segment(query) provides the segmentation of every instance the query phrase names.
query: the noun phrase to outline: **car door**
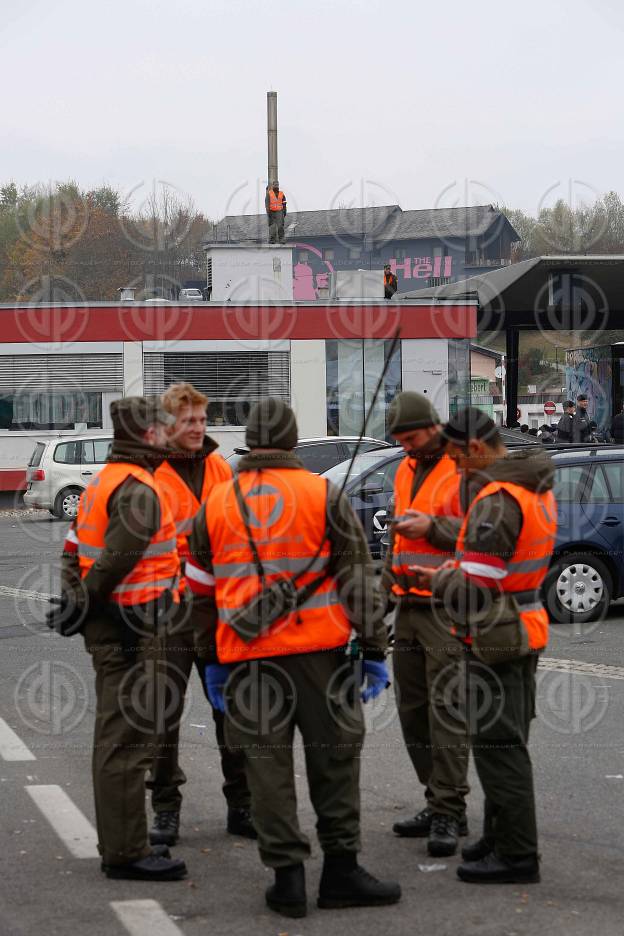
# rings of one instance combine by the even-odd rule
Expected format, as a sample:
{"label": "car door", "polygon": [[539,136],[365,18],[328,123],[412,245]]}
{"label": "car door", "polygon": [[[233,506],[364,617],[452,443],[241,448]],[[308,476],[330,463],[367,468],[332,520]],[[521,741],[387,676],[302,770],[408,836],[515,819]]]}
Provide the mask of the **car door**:
{"label": "car door", "polygon": [[[621,580],[621,571],[624,558],[624,461],[607,460],[594,465],[582,499],[582,507],[588,523],[595,532],[596,537],[606,544],[608,553],[612,561],[612,565],[617,571]],[[616,581],[616,595],[621,593],[621,583]]]}
{"label": "car door", "polygon": [[77,440],[68,440],[56,444],[53,450],[51,468],[53,474],[52,497],[54,501],[58,493],[67,488],[74,487],[83,488],[85,484],[81,477],[81,461],[80,456],[81,442]]}
{"label": "car door", "polygon": [[582,498],[590,477],[591,464],[583,462],[565,465],[558,465],[555,470],[554,483],[554,493],[558,509],[558,521],[556,547],[557,551],[573,544],[585,542],[594,532],[587,514],[582,505]]}
{"label": "car door", "polygon": [[392,495],[395,475],[401,460],[399,457],[388,461],[384,461],[361,476],[348,493],[353,507],[364,529],[372,557],[377,560],[382,559],[381,539],[386,530],[388,503]]}
{"label": "car door", "polygon": [[81,477],[85,487],[105,464],[112,442],[112,438],[104,438],[100,439],[85,440],[82,442],[81,469]]}

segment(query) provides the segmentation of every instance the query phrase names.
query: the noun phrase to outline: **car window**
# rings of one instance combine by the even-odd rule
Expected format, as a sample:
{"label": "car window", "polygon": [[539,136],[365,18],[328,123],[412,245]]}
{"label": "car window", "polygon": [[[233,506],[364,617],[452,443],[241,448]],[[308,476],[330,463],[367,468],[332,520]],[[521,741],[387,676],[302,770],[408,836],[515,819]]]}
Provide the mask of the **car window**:
{"label": "car window", "polygon": [[29,462],[29,467],[36,467],[40,465],[44,450],[46,446],[45,443],[36,443],[36,447],[32,454],[31,458]]}
{"label": "car window", "polygon": [[296,454],[303,463],[304,467],[310,471],[317,473],[322,473],[337,464],[342,458],[339,443],[325,443],[316,445],[307,445],[296,448]]}
{"label": "car window", "polygon": [[383,464],[366,474],[362,480],[362,484],[357,486],[352,493],[359,495],[366,489],[379,489],[386,494],[392,494],[394,485],[394,479],[400,463],[402,459],[395,459],[385,464]]}
{"label": "car window", "polygon": [[612,502],[624,502],[624,462],[615,462],[609,461],[602,464],[602,469],[607,480],[610,492]]}
{"label": "car window", "polygon": [[595,466],[591,479],[585,494],[584,500],[588,503],[598,503],[602,504],[609,503],[611,499],[609,488],[602,466]]}
{"label": "car window", "polygon": [[587,466],[583,464],[579,465],[567,465],[556,469],[554,480],[554,492],[556,500],[561,503],[568,502],[576,502],[580,501],[581,486],[587,470]]}
{"label": "car window", "polygon": [[58,463],[65,464],[80,464],[80,449],[81,443],[78,441],[69,441],[57,445],[54,453],[53,460]]}
{"label": "car window", "polygon": [[357,441],[351,442],[342,442],[343,446],[346,450],[346,457],[351,458],[357,445],[358,448],[358,453],[364,453],[372,450],[376,450],[382,448],[386,448],[382,444],[368,441],[366,442],[361,442],[358,447]]}
{"label": "car window", "polygon": [[104,464],[106,460],[113,439],[98,439],[96,440],[90,440],[82,442],[82,462],[86,464]]}

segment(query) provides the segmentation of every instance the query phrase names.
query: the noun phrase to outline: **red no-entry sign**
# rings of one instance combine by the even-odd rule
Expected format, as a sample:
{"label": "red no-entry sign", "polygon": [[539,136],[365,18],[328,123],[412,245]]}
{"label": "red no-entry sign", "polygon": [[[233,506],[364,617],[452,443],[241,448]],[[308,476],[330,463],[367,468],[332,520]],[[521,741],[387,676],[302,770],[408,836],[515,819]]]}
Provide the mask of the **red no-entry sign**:
{"label": "red no-entry sign", "polygon": [[556,413],[556,404],[552,401],[548,401],[544,403],[544,410],[545,414],[551,416]]}

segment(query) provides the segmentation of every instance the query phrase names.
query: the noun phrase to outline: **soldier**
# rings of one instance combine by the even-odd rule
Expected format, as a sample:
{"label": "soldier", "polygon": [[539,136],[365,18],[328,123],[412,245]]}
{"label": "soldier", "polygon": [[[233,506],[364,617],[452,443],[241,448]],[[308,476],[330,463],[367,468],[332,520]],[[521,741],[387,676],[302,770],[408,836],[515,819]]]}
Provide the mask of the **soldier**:
{"label": "soldier", "polygon": [[[216,603],[218,664],[206,668],[209,694],[226,710],[226,740],[244,751],[252,797],[252,814],[263,862],[275,870],[275,883],[265,892],[268,907],[286,916],[303,917],[307,911],[303,861],[310,855],[310,844],[298,825],[293,766],[293,742],[295,726],[303,736],[310,796],[317,815],[317,832],[325,856],[317,906],[327,908],[391,904],[401,899],[399,884],[378,881],[357,864],[360,845],[359,768],[364,729],[359,686],[364,679],[363,700],[374,697],[389,685],[385,662],[386,634],[374,585],[374,573],[363,532],[346,498],[324,479],[305,470],[292,450],[298,441],[294,412],[281,401],[269,398],[251,408],[245,436],[251,452],[240,460],[238,479],[215,487],[194,522],[187,573],[191,587]],[[353,626],[358,634],[364,661],[345,655]]]}
{"label": "soldier", "polygon": [[287,210],[286,198],[284,194],[280,189],[279,183],[276,179],[267,186],[265,201],[265,207],[267,216],[269,231],[269,243],[277,243],[284,244],[285,240],[284,227]]}
{"label": "soldier", "polygon": [[406,390],[394,399],[389,409],[390,431],[407,453],[395,477],[395,515],[391,525],[391,542],[382,578],[382,586],[391,593],[398,605],[393,653],[393,661],[399,716],[405,743],[419,780],[424,787],[426,805],[415,817],[395,823],[392,830],[401,837],[428,837],[428,852],[435,857],[455,854],[459,835],[467,834],[465,798],[467,794],[468,741],[466,728],[460,719],[449,721],[446,711],[450,688],[454,685],[463,664],[464,651],[461,644],[440,627],[429,588],[419,586],[409,564],[440,565],[453,556],[460,525],[459,476],[453,463],[446,454],[438,414],[426,396]]}
{"label": "soldier", "polygon": [[174,613],[179,600],[177,582],[180,566],[176,548],[175,526],[168,506],[152,475],[165,456],[166,428],[171,419],[156,399],[129,397],[110,404],[115,439],[105,467],[89,485],[80,502],[77,519],[68,532],[63,559],[63,615],[81,617],[86,649],[91,654],[96,676],[96,713],[93,760],[93,778],[99,848],[102,858],[102,869],[108,877],[159,881],[179,879],[187,873],[184,861],[171,859],[167,846],[149,848],[145,807],[145,774],[154,755],[153,740],[159,713],[149,700],[158,699],[157,683],[160,664],[159,623]]}
{"label": "soldier", "polygon": [[[208,398],[189,383],[172,384],[162,397],[163,408],[176,420],[168,430],[169,455],[155,472],[155,478],[168,499],[176,526],[178,553],[183,564],[188,556],[188,538],[194,517],[214,485],[232,477],[230,466],[216,451],[217,443],[205,434]],[[147,785],[152,791],[152,801],[155,817],[150,836],[151,844],[174,845],[178,836],[182,797],[179,788],[187,780],[178,762],[179,727],[186,690],[193,663],[196,662],[202,682],[206,663],[215,661],[214,633],[202,633],[196,647],[190,615],[186,582],[181,579],[181,614],[178,620],[173,620],[166,636],[167,670],[174,699],[169,709],[166,730],[160,739],[158,750]],[[212,708],[224,779],[223,791],[227,802],[227,832],[255,839],[256,835],[249,813],[250,796],[246,780],[243,755],[227,750],[224,738],[224,714]]]}
{"label": "soldier", "polygon": [[557,514],[553,490],[554,469],[549,455],[538,447],[508,454],[492,420],[478,408],[466,408],[450,420],[445,430],[449,454],[469,482],[463,489],[466,513],[457,542],[456,567],[439,570],[421,567],[412,570],[443,604],[441,612],[450,627],[471,643],[469,683],[472,745],[476,768],[485,796],[483,838],[462,850],[464,862],[456,872],[463,881],[474,883],[532,883],[540,880],[532,768],[527,746],[531,719],[535,716],[535,676],[539,654],[547,644],[548,617],[541,600],[541,587],[548,570],[556,536]]}

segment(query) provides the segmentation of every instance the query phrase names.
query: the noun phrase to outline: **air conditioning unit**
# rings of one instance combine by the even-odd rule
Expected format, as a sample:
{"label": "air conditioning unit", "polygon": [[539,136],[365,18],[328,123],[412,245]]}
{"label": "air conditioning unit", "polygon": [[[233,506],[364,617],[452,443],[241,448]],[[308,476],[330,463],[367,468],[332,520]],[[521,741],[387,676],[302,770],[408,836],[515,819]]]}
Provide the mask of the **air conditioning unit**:
{"label": "air conditioning unit", "polygon": [[239,303],[263,301],[293,301],[293,289],[292,247],[283,245],[233,244],[210,244],[206,246],[207,262],[207,284],[212,302],[228,302]]}

